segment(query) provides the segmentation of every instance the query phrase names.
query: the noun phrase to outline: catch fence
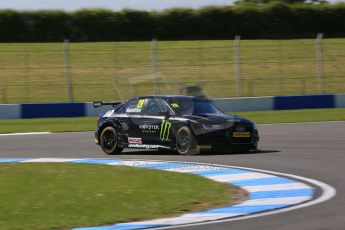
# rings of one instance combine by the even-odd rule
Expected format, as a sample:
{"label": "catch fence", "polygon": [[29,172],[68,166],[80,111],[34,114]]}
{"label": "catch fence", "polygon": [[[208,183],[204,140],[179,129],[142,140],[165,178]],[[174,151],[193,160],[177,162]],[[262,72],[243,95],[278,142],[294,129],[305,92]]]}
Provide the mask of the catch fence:
{"label": "catch fence", "polygon": [[185,93],[188,86],[199,86],[207,97],[218,98],[231,97],[287,95],[296,95],[326,93],[345,93],[345,39],[324,39],[320,35],[315,39],[242,40],[237,35],[235,40],[190,41],[161,41],[135,42],[75,43],[66,41],[62,43],[0,43],[0,103],[47,102],[108,100],[120,100],[140,95],[163,94],[176,94]]}

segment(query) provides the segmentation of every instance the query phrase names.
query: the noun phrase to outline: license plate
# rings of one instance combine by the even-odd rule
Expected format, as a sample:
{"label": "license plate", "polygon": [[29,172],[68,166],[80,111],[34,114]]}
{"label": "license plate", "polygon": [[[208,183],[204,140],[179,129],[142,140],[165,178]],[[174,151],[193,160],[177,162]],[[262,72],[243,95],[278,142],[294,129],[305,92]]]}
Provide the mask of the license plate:
{"label": "license plate", "polygon": [[233,137],[238,138],[247,138],[251,136],[250,133],[251,132],[233,132]]}

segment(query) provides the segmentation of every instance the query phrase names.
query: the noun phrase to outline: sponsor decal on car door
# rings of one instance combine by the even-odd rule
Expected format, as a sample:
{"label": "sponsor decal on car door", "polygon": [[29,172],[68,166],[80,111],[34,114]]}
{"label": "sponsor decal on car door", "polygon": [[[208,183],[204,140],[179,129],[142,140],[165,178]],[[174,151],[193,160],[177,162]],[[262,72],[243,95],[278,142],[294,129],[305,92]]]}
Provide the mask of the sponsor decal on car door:
{"label": "sponsor decal on car door", "polygon": [[171,127],[171,123],[167,120],[162,120],[162,122],[160,126],[160,139],[161,141],[165,141],[169,140],[169,136]]}

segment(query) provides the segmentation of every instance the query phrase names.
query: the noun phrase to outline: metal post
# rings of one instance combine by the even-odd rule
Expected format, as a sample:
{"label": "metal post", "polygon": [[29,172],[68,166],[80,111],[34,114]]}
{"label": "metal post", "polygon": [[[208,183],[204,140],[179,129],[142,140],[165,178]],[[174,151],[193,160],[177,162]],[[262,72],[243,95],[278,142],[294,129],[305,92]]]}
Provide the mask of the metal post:
{"label": "metal post", "polygon": [[66,39],[64,41],[64,70],[66,82],[67,91],[68,99],[69,102],[73,102],[74,101],[73,96],[73,88],[71,76],[71,69],[69,55],[69,41],[70,40]]}
{"label": "metal post", "polygon": [[253,97],[254,95],[254,90],[253,83],[250,79],[250,81],[248,81],[248,93],[250,97]]}
{"label": "metal post", "polygon": [[158,71],[157,53],[157,39],[152,39],[151,48],[151,54],[152,74],[153,94],[155,95],[159,92],[158,83],[158,76],[157,69]]}
{"label": "metal post", "polygon": [[123,94],[124,90],[123,92],[122,86],[119,77],[119,73],[120,55],[120,50],[115,44],[117,43],[114,43],[113,48],[113,76],[112,80],[114,89],[116,93],[118,101],[119,100],[123,100],[126,98]]}
{"label": "metal post", "polygon": [[1,88],[1,96],[2,100],[1,100],[3,104],[7,104],[8,100],[7,99],[7,91],[4,87],[2,90]]}
{"label": "metal post", "polygon": [[316,43],[316,47],[317,65],[317,74],[319,82],[319,92],[320,94],[324,94],[325,93],[324,82],[324,77],[323,58],[323,48],[322,41],[323,35],[324,34],[321,33],[317,34]]}
{"label": "metal post", "polygon": [[307,79],[303,78],[301,80],[301,86],[300,87],[301,91],[301,95],[305,95],[306,93],[306,80]]}
{"label": "metal post", "polygon": [[202,45],[201,44],[201,40],[199,40],[198,55],[198,59],[199,67],[198,65],[199,69],[198,67],[199,80],[202,80],[200,81],[204,80],[203,71],[203,62],[204,58]]}
{"label": "metal post", "polygon": [[30,60],[29,62],[30,57],[30,53],[27,51],[25,51],[24,54],[24,64],[25,66],[23,75],[25,84],[25,93],[26,101],[24,102],[30,102],[30,86],[31,88],[30,79]]}
{"label": "metal post", "polygon": [[278,95],[284,95],[284,76],[283,56],[284,48],[284,44],[283,46],[281,41],[277,47],[278,50],[276,51],[278,55],[278,77],[277,81],[278,87],[277,85]]}
{"label": "metal post", "polygon": [[240,45],[240,41],[241,37],[238,35],[236,35],[235,38],[234,46],[235,52],[235,60],[236,68],[237,86],[237,96],[241,97],[242,95],[242,83],[241,74],[242,76],[241,69],[241,62]]}

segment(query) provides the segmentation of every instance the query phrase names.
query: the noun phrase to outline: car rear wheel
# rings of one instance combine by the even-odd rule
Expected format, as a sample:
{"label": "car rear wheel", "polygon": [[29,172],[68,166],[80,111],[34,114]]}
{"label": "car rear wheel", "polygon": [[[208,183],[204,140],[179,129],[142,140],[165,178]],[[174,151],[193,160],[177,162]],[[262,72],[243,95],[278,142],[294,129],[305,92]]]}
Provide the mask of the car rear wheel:
{"label": "car rear wheel", "polygon": [[184,155],[196,155],[200,153],[200,149],[198,147],[195,139],[189,127],[183,126],[185,127],[181,127],[177,132],[176,137],[176,149],[179,154]]}
{"label": "car rear wheel", "polygon": [[109,155],[113,155],[118,154],[122,152],[123,148],[120,148],[118,142],[117,133],[114,127],[111,126],[105,127],[101,133],[100,140],[100,145],[102,149],[105,153]]}

